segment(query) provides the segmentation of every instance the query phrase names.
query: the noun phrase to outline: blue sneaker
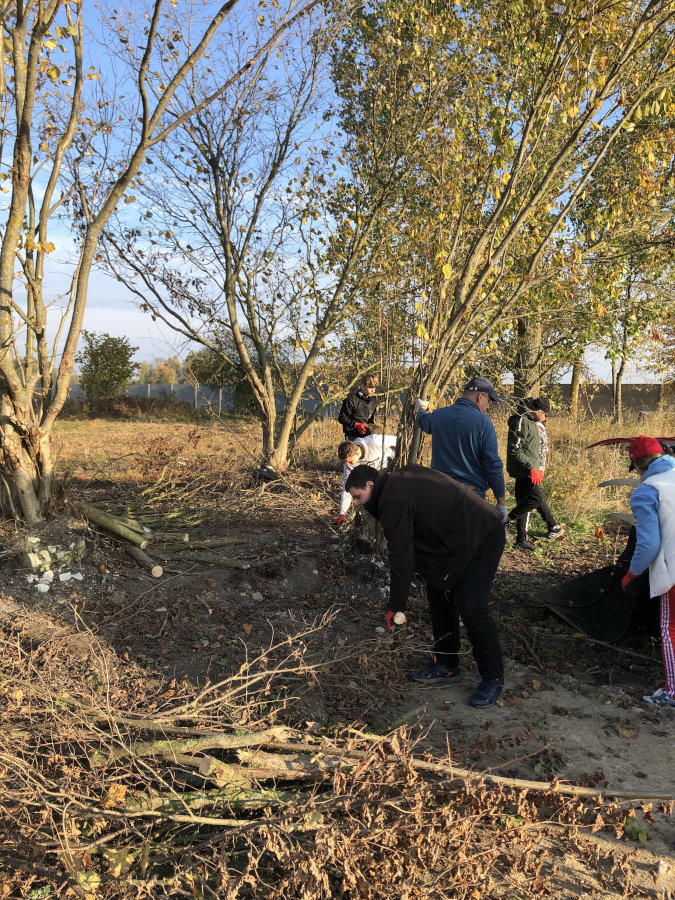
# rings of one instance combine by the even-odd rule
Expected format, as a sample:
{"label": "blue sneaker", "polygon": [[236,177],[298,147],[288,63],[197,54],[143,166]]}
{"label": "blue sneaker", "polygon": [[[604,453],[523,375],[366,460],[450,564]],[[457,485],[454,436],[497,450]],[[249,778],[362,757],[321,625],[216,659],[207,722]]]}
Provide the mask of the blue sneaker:
{"label": "blue sneaker", "polygon": [[412,680],[422,684],[432,685],[446,683],[456,683],[462,681],[463,675],[459,667],[453,670],[449,669],[437,662],[433,662],[420,671],[411,674]]}
{"label": "blue sneaker", "polygon": [[503,678],[499,679],[490,679],[483,677],[479,686],[469,699],[469,704],[473,707],[481,708],[490,706],[494,704],[500,696],[504,683]]}

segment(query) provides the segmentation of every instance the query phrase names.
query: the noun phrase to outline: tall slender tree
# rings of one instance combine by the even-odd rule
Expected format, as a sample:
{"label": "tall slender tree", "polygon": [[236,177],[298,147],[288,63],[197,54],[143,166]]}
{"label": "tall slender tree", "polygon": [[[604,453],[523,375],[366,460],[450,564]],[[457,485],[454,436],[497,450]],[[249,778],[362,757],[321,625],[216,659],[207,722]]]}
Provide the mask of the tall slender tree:
{"label": "tall slender tree", "polygon": [[[32,524],[42,518],[51,498],[54,474],[50,445],[51,432],[67,394],[100,236],[119,203],[132,204],[147,155],[188,119],[220,99],[292,23],[316,5],[316,0],[290,2],[270,27],[248,46],[247,55],[196,104],[176,106],[180,93],[200,67],[208,67],[208,49],[215,35],[233,14],[240,0],[227,0],[198,15],[181,0],[156,0],[127,9],[118,6],[104,22],[105,43],[93,48],[83,22],[83,4],[74,0],[51,0],[47,2],[8,0],[2,4],[2,49],[0,53],[0,163],[3,185],[10,201],[2,220],[0,256],[0,475],[4,483],[0,496],[2,508]],[[61,298],[51,285],[49,260],[55,253],[56,220],[73,248],[69,258],[70,281]],[[110,61],[104,79],[97,68],[87,70],[85,59],[108,52]],[[90,30],[100,20],[90,19]]]}

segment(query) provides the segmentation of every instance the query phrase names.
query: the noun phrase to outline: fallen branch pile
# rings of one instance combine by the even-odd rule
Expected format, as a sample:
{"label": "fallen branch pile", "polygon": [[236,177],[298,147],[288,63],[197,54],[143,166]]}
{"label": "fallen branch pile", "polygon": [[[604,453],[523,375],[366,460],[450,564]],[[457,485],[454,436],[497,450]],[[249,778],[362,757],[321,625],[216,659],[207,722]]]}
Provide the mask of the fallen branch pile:
{"label": "fallen branch pile", "polygon": [[[78,676],[63,660],[62,643],[33,645],[19,634],[6,634],[1,643],[0,704],[0,812],[4,826],[1,855],[13,875],[0,876],[3,895],[58,896],[74,889],[82,898],[161,896],[308,898],[493,898],[546,895],[548,880],[574,856],[604,889],[630,894],[634,869],[631,852],[601,850],[583,832],[606,830],[621,835],[631,810],[586,788],[484,777],[455,767],[451,759],[420,758],[414,736],[402,729],[383,737],[346,727],[338,734],[291,726],[294,694],[321,672],[307,655],[308,638],[326,626],[324,621],[294,641],[284,641],[222,681],[197,692],[192,686],[149,681],[91,638],[91,656]],[[649,819],[653,804],[641,803],[636,810]]]}

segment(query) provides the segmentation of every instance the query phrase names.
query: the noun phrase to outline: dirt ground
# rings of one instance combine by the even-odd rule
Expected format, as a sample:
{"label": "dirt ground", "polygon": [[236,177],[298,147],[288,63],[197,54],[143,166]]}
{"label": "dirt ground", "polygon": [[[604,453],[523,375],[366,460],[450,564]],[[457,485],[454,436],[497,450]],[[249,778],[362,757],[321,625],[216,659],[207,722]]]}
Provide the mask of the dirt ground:
{"label": "dirt ground", "polygon": [[[62,463],[72,467],[65,505],[53,520],[29,533],[4,532],[7,555],[0,573],[0,622],[6,635],[21,634],[36,642],[57,643],[73,662],[74,677],[85,677],[93,642],[109,651],[115,666],[143,672],[160,688],[175,680],[203,684],[216,681],[274,643],[297,635],[325,617],[324,625],[307,639],[324,666],[300,694],[284,703],[284,720],[324,728],[347,722],[382,731],[405,725],[421,736],[419,748],[462,768],[513,778],[546,782],[552,779],[635,801],[635,829],[618,836],[602,832],[592,839],[631,854],[637,871],[630,896],[667,897],[675,888],[675,823],[657,800],[674,796],[675,711],[646,706],[640,696],[662,684],[662,667],[656,634],[636,628],[614,646],[591,641],[549,612],[540,599],[548,586],[606,564],[623,547],[623,535],[607,526],[604,536],[540,543],[534,556],[507,546],[494,587],[493,604],[507,660],[505,691],[495,708],[475,710],[466,704],[477,678],[467,644],[462,664],[467,676],[461,684],[427,688],[409,681],[409,672],[424,665],[431,637],[421,588],[411,601],[406,646],[396,649],[383,629],[387,579],[386,562],[357,546],[349,529],[336,534],[331,528],[340,481],[338,467],[305,461],[282,481],[261,485],[248,481],[246,452],[237,445],[214,466],[216,434],[206,428],[153,426],[139,442],[135,426],[122,424],[90,431],[85,455],[74,437]],[[89,525],[75,504],[82,499],[117,511],[164,518],[166,531],[190,534],[190,542],[164,562],[164,575],[156,580],[123,554],[117,541]],[[40,592],[25,569],[16,567],[16,549],[32,536],[45,548],[68,547],[83,536],[87,550],[80,561],[61,567],[46,592]],[[550,896],[611,898],[622,894],[604,888],[593,866],[570,861],[550,884]],[[220,543],[198,558],[192,551],[201,539]],[[136,447],[127,458],[117,448]],[[111,471],[112,458],[125,462]]]}

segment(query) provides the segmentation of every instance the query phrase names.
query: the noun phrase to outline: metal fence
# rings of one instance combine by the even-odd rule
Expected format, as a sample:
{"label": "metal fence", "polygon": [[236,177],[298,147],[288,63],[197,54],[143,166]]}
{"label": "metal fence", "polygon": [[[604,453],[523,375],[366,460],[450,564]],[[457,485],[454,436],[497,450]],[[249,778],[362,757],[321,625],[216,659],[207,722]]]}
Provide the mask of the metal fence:
{"label": "metal fence", "polygon": [[[141,397],[150,400],[171,400],[188,404],[195,409],[209,409],[218,414],[235,412],[235,388],[228,386],[213,389],[202,385],[180,384],[134,384],[127,389],[126,395],[132,397]],[[321,404],[318,392],[309,388],[303,395],[300,406],[301,410],[309,414],[313,413]],[[70,387],[69,398],[75,400],[84,400],[84,392],[77,384]],[[275,395],[275,404],[277,413],[283,411],[287,404],[286,398],[278,392]],[[338,414],[336,404],[330,404],[322,413],[323,418],[334,417]]]}
{"label": "metal fence", "polygon": [[[216,414],[235,412],[235,389],[229,386],[213,389],[202,385],[178,384],[137,384],[129,387],[126,393],[130,396],[151,399],[168,399],[185,403],[196,409],[212,409]],[[655,412],[675,404],[675,392],[672,385],[652,384],[623,384],[622,401],[624,412],[638,414]],[[590,414],[600,416],[611,415],[613,410],[612,390],[610,385],[602,383],[584,383],[580,390],[580,407]],[[307,415],[312,413],[321,405],[320,397],[315,389],[309,388],[304,392],[300,407]],[[570,385],[562,383],[559,387],[561,404],[564,410],[569,400]],[[336,418],[340,404],[332,403],[322,413],[322,418]],[[286,397],[276,392],[276,412],[282,412],[287,404]],[[71,386],[70,397],[75,400],[84,399],[84,394],[79,386]],[[401,401],[405,400],[405,394],[401,394]]]}

